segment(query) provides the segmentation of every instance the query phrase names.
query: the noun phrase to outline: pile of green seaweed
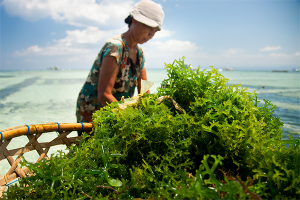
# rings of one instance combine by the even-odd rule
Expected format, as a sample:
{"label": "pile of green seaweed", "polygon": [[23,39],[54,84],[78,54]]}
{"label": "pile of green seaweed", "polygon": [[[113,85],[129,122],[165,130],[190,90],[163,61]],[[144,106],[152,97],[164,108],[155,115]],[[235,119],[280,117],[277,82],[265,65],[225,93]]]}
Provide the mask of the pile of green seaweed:
{"label": "pile of green seaweed", "polygon": [[62,152],[46,160],[33,164],[23,161],[23,164],[30,168],[35,175],[21,179],[19,186],[11,186],[4,196],[10,199],[34,199],[39,198],[54,199],[133,199],[137,198],[148,199],[277,199],[298,199],[300,194],[299,153],[299,139],[282,140],[282,123],[279,118],[273,115],[275,107],[270,101],[264,100],[263,106],[258,106],[256,93],[249,93],[240,85],[228,85],[228,81],[213,67],[208,71],[199,69],[195,70],[184,69],[184,59],[166,65],[168,79],[164,80],[156,94],[144,94],[137,103],[124,109],[119,109],[117,103],[113,103],[94,114],[93,118],[95,127],[93,136],[84,135],[79,146],[72,146],[67,154]]}

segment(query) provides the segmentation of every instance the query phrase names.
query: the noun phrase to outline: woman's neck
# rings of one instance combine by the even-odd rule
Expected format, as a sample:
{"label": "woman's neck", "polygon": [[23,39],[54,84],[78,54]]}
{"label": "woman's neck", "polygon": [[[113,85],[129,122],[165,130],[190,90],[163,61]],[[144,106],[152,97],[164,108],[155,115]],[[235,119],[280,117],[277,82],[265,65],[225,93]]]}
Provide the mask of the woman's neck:
{"label": "woman's neck", "polygon": [[124,36],[126,40],[127,44],[129,48],[136,48],[138,43],[134,40],[132,32],[129,30],[127,32],[123,33]]}

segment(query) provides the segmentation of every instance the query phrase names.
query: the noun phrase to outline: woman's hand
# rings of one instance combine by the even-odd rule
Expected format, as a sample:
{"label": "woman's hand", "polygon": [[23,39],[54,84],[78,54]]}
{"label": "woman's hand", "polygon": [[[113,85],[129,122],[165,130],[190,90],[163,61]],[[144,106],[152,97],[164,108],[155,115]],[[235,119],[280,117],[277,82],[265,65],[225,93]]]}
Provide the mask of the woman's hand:
{"label": "woman's hand", "polygon": [[[140,71],[140,75],[138,79],[138,84],[137,88],[138,90],[138,94],[140,94],[141,90],[141,80],[147,80],[146,68],[144,67],[145,68]],[[150,94],[150,90],[148,90],[147,93]]]}
{"label": "woman's hand", "polygon": [[115,101],[117,102],[116,98],[112,95],[112,90],[114,86],[119,67],[116,61],[116,58],[111,56],[107,56],[109,57],[104,57],[102,63],[100,70],[98,85],[98,99],[101,103],[104,106]]}

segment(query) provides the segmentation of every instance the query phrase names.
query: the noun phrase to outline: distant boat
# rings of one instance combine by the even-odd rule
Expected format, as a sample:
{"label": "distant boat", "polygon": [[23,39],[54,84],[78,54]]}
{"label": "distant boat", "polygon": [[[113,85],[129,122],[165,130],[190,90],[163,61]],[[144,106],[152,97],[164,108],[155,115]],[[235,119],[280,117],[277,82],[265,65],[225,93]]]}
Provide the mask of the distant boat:
{"label": "distant boat", "polygon": [[299,70],[300,69],[296,68],[292,70],[295,72],[299,72]]}
{"label": "distant boat", "polygon": [[227,67],[226,66],[225,71],[235,71],[235,69],[230,67]]}
{"label": "distant boat", "polygon": [[288,72],[288,70],[272,70],[272,72]]}
{"label": "distant boat", "polygon": [[60,70],[56,67],[48,67],[47,70],[56,70],[54,71]]}

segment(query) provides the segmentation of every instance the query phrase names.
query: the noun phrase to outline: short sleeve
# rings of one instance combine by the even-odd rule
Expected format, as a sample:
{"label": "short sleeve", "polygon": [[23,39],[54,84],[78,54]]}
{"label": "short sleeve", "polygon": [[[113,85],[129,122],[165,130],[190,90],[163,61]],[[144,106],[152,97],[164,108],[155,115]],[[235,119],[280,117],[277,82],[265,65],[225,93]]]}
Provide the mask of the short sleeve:
{"label": "short sleeve", "polygon": [[104,57],[109,56],[115,57],[118,65],[121,65],[123,52],[123,46],[121,41],[117,40],[110,40],[106,42],[106,43],[103,47],[101,51],[101,61]]}
{"label": "short sleeve", "polygon": [[139,51],[138,54],[139,52],[139,56],[140,62],[141,70],[145,68],[146,64],[144,54],[142,48],[138,47]]}

